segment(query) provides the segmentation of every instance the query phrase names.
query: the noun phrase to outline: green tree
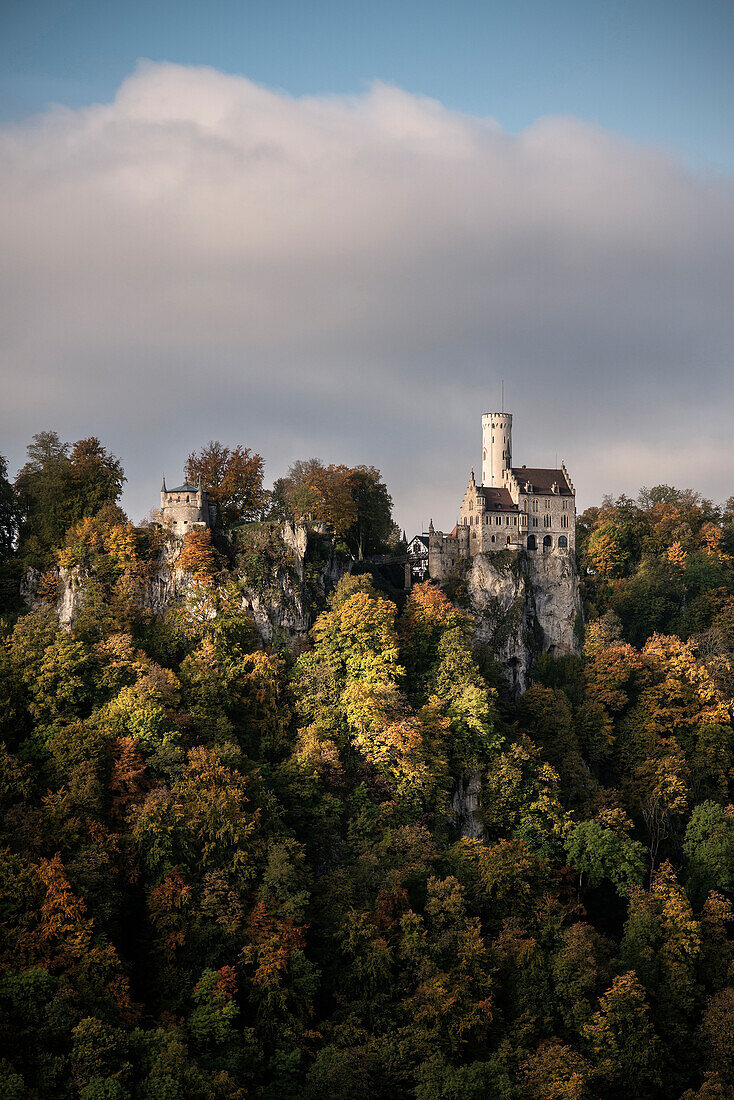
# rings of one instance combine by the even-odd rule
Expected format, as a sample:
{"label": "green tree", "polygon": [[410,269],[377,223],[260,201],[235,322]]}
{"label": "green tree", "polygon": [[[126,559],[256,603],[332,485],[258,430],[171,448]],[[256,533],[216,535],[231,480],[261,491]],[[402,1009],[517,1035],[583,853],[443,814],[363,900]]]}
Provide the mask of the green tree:
{"label": "green tree", "polygon": [[707,801],[695,806],[685,833],[685,838],[683,847],[688,866],[687,880],[689,892],[696,903],[702,903],[709,892],[715,890],[734,893],[734,811],[732,807],[723,808],[717,803]]}
{"label": "green tree", "polygon": [[641,884],[646,871],[645,847],[637,841],[630,839],[621,828],[608,827],[599,820],[592,819],[580,822],[570,829],[565,842],[569,865],[579,873],[580,886],[597,887],[605,878],[611,882],[620,895],[628,894],[632,886]]}

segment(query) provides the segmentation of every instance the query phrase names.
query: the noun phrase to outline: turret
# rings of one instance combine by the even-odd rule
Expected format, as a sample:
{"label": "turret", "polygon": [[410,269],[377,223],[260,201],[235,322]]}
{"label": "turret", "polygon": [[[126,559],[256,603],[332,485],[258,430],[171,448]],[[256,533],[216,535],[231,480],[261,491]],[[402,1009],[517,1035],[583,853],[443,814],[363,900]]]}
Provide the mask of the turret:
{"label": "turret", "polygon": [[166,501],[167,489],[166,487],[165,474],[162,481],[161,496],[161,510],[164,506]]}
{"label": "turret", "polygon": [[501,412],[490,412],[482,415],[482,484],[486,486],[501,487],[505,484],[505,475],[512,465],[512,445],[511,441],[512,425],[512,414]]}

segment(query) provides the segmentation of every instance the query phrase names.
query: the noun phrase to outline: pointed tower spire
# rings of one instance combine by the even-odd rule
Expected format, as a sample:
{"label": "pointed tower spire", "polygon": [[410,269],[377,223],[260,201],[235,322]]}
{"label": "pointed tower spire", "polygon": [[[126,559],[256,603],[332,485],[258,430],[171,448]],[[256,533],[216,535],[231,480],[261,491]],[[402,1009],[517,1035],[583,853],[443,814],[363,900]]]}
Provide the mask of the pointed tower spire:
{"label": "pointed tower spire", "polygon": [[161,492],[165,493],[167,492],[166,485],[165,475],[163,475],[162,487]]}

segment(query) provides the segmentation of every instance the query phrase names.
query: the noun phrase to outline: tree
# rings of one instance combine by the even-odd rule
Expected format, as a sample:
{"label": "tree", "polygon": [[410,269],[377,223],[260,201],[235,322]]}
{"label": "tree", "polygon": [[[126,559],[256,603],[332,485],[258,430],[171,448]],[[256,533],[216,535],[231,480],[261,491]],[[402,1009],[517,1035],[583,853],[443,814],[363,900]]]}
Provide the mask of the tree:
{"label": "tree", "polygon": [[108,452],[96,437],[90,437],[74,443],[69,457],[70,465],[69,509],[73,522],[85,516],[95,515],[106,506],[115,505],[119,499],[125,479],[123,469],[119,460]]}
{"label": "tree", "polygon": [[632,1093],[645,1097],[653,1095],[652,1091],[659,1082],[659,1045],[649,1018],[649,1006],[644,991],[633,970],[618,976],[601,999],[599,1009],[584,1028],[584,1035],[589,1045],[599,1076],[609,1089],[605,1094],[620,1100]]}
{"label": "tree", "polygon": [[699,922],[693,918],[690,904],[669,863],[664,863],[653,876],[649,893],[638,887],[631,889],[629,911],[621,947],[621,959],[624,965],[632,967],[650,999],[652,1017],[658,1034],[665,1044],[669,1055],[665,1071],[667,1078],[677,1078],[689,1058],[685,1045],[686,1036],[690,1033],[697,996],[697,969],[701,948],[701,931]]}
{"label": "tree", "polygon": [[566,849],[570,866],[579,872],[581,887],[586,875],[586,883],[593,888],[597,886],[605,879],[611,881],[619,894],[626,895],[632,886],[641,884],[646,870],[645,850],[642,844],[631,839],[617,828],[606,827],[603,821],[593,819],[580,822],[572,828],[566,838]]}
{"label": "tree", "polygon": [[380,471],[374,467],[358,466],[351,470],[348,477],[351,493],[356,509],[356,520],[348,534],[348,540],[356,550],[357,556],[360,560],[367,554],[374,554],[385,548],[392,531],[392,501],[385,484],[381,478]]}
{"label": "tree", "polygon": [[68,529],[84,517],[96,515],[102,509],[115,505],[121,494],[125,479],[120,460],[108,453],[96,437],[89,437],[74,444],[62,443],[56,432],[46,431],[35,436],[27,449],[28,459],[17,475],[15,483],[21,515],[20,532],[21,550],[31,564],[44,566],[50,563],[49,551],[60,546]]}
{"label": "tree", "polygon": [[195,528],[184,535],[183,546],[177,562],[178,569],[192,573],[199,580],[211,580],[216,570],[216,561],[211,538],[211,531],[205,528],[197,529]]}
{"label": "tree", "polygon": [[688,888],[693,900],[700,903],[711,890],[734,893],[734,807],[723,808],[718,803],[707,801],[695,806],[686,830],[683,848],[688,864]]}
{"label": "tree", "polygon": [[538,1049],[525,1057],[521,1067],[521,1095],[528,1100],[589,1100],[590,1094],[588,1085],[591,1074],[591,1066],[580,1053],[557,1039],[553,1039],[541,1044]]}
{"label": "tree", "polygon": [[378,469],[365,466],[326,465],[317,458],[296,461],[290,467],[287,476],[276,481],[272,493],[272,513],[275,518],[299,522],[309,520],[324,523],[337,538],[344,540],[351,551],[361,560],[366,554],[375,553],[385,548],[392,534],[392,501]]}
{"label": "tree", "polygon": [[586,547],[586,560],[589,567],[603,578],[611,578],[621,576],[624,572],[628,559],[628,553],[625,547],[621,530],[616,524],[606,524],[593,532]]}
{"label": "tree", "polygon": [[217,506],[221,520],[225,524],[254,520],[260,517],[268,498],[262,486],[264,462],[260,455],[241,445],[231,449],[217,441],[211,441],[200,451],[190,453],[185,468],[185,476],[190,483],[197,485],[200,479],[209,500]]}
{"label": "tree", "polygon": [[6,459],[0,454],[0,558],[8,556],[13,548],[18,528],[18,507],[13,487],[7,476],[8,471]]}

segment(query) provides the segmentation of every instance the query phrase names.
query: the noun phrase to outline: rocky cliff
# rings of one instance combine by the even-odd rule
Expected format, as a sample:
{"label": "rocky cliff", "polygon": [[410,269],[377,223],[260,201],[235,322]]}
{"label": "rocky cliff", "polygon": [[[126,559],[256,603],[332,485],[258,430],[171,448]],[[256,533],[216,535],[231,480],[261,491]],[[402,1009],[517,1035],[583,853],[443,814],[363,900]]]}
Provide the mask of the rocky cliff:
{"label": "rocky cliff", "polygon": [[566,553],[530,554],[513,552],[476,555],[471,561],[466,580],[469,604],[475,619],[475,640],[486,645],[502,665],[514,695],[519,694],[529,686],[533,664],[541,652],[549,652],[557,656],[577,652],[581,605],[578,577],[573,557]]}
{"label": "rocky cliff", "polygon": [[[318,527],[285,523],[277,526],[255,525],[219,539],[223,559],[229,558],[229,577],[236,583],[243,610],[250,611],[263,641],[293,647],[307,634],[327,595],[350,565],[336,554],[332,540]],[[171,534],[165,541],[155,566],[143,585],[140,600],[142,606],[159,616],[186,599],[192,588],[193,577],[177,565],[184,540]],[[85,598],[85,572],[78,567],[71,569],[60,569],[56,609],[60,624],[68,630],[78,615]],[[30,570],[20,592],[30,606],[40,605],[36,592],[40,577],[36,570]]]}

